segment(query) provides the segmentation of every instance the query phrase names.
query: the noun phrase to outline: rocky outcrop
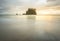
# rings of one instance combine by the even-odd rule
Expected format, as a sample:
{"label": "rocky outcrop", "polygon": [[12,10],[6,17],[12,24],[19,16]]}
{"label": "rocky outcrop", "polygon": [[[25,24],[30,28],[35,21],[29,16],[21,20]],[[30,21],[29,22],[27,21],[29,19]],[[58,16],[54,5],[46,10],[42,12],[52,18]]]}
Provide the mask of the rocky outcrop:
{"label": "rocky outcrop", "polygon": [[36,9],[30,8],[28,8],[27,12],[26,10],[26,15],[36,15]]}

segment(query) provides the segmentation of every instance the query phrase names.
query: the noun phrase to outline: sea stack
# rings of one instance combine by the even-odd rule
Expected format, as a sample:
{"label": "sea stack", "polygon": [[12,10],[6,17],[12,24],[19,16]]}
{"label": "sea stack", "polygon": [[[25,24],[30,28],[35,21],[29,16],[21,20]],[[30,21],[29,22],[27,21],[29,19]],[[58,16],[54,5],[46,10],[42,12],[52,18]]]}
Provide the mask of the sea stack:
{"label": "sea stack", "polygon": [[28,8],[27,12],[26,10],[26,15],[36,15],[36,9],[32,8]]}

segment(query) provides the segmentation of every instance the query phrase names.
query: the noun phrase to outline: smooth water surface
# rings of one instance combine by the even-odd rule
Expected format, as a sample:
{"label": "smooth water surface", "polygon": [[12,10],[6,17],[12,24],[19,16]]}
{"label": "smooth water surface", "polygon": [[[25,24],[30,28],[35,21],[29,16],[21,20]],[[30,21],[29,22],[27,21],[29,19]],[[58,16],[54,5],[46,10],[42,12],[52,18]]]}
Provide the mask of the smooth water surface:
{"label": "smooth water surface", "polygon": [[60,16],[40,16],[30,15],[28,16],[0,16],[0,41],[59,41],[60,39]]}

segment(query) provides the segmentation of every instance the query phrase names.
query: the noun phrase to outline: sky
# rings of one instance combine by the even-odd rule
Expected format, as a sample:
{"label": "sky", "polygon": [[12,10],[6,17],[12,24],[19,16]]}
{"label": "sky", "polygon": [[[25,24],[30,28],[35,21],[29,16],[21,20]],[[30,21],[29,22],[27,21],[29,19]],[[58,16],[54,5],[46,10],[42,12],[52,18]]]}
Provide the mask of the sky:
{"label": "sky", "polygon": [[12,14],[21,13],[25,13],[28,8],[36,8],[37,10],[42,7],[48,7],[59,6],[60,8],[60,0],[0,0],[0,14],[6,14],[7,13]]}

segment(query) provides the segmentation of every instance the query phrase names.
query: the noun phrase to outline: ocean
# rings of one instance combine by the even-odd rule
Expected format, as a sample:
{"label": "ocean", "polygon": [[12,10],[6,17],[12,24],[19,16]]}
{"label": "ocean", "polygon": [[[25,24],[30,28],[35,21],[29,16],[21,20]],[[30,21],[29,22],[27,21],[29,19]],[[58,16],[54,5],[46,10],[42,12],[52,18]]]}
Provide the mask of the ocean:
{"label": "ocean", "polygon": [[44,15],[20,15],[16,16],[0,16],[0,41],[59,41],[60,39],[60,16],[55,16],[57,15],[54,16],[50,15],[44,16],[46,15],[42,16]]}

